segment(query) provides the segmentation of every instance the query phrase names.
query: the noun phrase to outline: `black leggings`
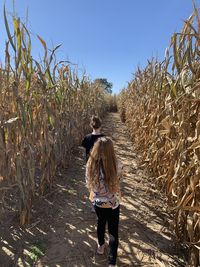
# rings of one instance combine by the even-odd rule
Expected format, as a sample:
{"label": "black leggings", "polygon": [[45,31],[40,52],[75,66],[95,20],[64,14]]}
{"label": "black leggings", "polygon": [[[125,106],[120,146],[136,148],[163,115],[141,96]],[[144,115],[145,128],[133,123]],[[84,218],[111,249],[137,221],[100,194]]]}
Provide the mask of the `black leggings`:
{"label": "black leggings", "polygon": [[118,235],[119,215],[120,207],[119,205],[116,209],[108,208],[103,208],[97,207],[95,204],[95,209],[97,216],[97,234],[98,242],[100,246],[104,244],[105,242],[105,230],[106,222],[108,222],[109,242],[109,250],[108,254],[109,260],[109,264],[111,264],[115,265],[116,263],[118,244]]}

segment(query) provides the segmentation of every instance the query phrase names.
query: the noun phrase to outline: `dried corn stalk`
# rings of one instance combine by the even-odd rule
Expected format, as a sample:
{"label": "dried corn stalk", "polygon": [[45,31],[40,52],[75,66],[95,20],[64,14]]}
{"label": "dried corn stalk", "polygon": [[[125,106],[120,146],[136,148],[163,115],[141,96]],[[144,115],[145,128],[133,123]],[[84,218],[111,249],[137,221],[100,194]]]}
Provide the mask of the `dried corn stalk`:
{"label": "dried corn stalk", "polygon": [[55,57],[55,52],[60,46],[55,47],[51,52],[48,52],[47,46],[44,40],[39,36],[37,36],[44,53],[43,59],[40,63],[32,57],[31,50],[31,37],[29,32],[25,25],[17,18],[13,15],[13,27],[9,26],[6,11],[4,7],[4,18],[8,39],[5,50],[5,64],[0,67],[0,79],[1,89],[0,112],[0,197],[3,201],[5,195],[11,191],[19,201],[15,208],[20,211],[20,222],[22,225],[28,222],[30,217],[32,202],[36,192],[43,194],[47,187],[52,185],[56,170],[59,166],[65,166],[67,162],[70,158],[72,147],[80,143],[81,139],[88,129],[89,119],[92,114],[104,115],[107,108],[108,102],[102,89],[94,87],[88,77],[84,75],[81,77],[70,67],[70,63],[64,61],[56,62]]}
{"label": "dried corn stalk", "polygon": [[199,266],[200,262],[200,63],[200,22],[198,12],[194,4],[194,13],[185,21],[182,33],[176,33],[172,36],[170,48],[166,50],[166,56],[164,61],[160,63],[155,60],[150,61],[144,70],[138,69],[134,76],[133,80],[129,83],[127,90],[123,90],[119,98],[119,102],[122,119],[126,121],[130,134],[136,145],[143,155],[143,159],[147,162],[150,170],[157,180],[158,185],[165,191],[168,198],[168,203],[170,211],[174,214],[174,225],[178,240],[183,244],[188,246],[190,253],[190,260],[191,266]]}

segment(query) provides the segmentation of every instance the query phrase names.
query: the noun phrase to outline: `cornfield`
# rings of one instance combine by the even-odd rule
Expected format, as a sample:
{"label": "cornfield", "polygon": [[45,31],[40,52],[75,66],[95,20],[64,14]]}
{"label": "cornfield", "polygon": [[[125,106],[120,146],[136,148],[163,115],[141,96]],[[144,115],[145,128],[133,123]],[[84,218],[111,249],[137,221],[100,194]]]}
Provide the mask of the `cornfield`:
{"label": "cornfield", "polygon": [[8,207],[7,201],[9,198],[9,209],[18,212],[20,217],[20,224],[23,225],[29,222],[33,200],[36,195],[42,195],[47,188],[51,188],[57,167],[66,165],[70,158],[72,148],[79,143],[81,139],[88,129],[89,119],[92,114],[97,114],[102,117],[108,108],[105,92],[95,86],[89,78],[85,75],[80,76],[76,70],[72,68],[69,62],[61,61],[57,62],[55,54],[60,45],[48,51],[46,42],[38,35],[37,37],[44,52],[43,58],[39,62],[32,57],[32,47],[31,43],[32,37],[25,24],[18,17],[13,16],[11,26],[8,22],[5,6],[4,9],[4,18],[8,39],[5,46],[5,63],[2,63],[0,69],[0,84],[1,88],[0,109],[0,197],[1,213]]}
{"label": "cornfield", "polygon": [[167,195],[169,211],[172,213],[174,220],[174,229],[179,242],[188,248],[190,261],[191,266],[200,266],[200,48],[200,20],[198,10],[194,4],[194,12],[185,22],[181,33],[176,33],[172,36],[170,46],[166,51],[165,58],[163,62],[153,59],[147,63],[146,68],[142,69],[138,68],[133,78],[129,83],[127,88],[122,91],[119,97],[121,119],[127,123],[130,134],[148,167],[158,185]]}

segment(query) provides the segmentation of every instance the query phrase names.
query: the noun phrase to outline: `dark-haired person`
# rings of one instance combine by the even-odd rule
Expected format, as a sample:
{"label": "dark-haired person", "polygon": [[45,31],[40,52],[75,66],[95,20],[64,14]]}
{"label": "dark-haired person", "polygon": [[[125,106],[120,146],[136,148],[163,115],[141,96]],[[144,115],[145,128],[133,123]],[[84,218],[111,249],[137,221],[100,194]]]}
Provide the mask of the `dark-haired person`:
{"label": "dark-haired person", "polygon": [[85,148],[86,156],[86,163],[88,159],[90,154],[91,149],[92,149],[94,144],[97,140],[99,138],[104,136],[105,135],[101,133],[101,121],[99,117],[97,116],[92,116],[90,121],[90,125],[92,129],[92,133],[86,135],[83,140],[82,142],[82,146]]}

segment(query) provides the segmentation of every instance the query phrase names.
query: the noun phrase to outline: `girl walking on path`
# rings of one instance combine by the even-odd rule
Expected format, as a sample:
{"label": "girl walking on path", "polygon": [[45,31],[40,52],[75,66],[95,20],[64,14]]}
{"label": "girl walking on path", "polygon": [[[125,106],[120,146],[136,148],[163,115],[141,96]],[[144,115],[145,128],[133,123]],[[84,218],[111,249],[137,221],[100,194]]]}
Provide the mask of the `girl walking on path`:
{"label": "girl walking on path", "polygon": [[118,241],[118,233],[119,217],[120,207],[119,200],[120,196],[119,175],[117,169],[117,164],[112,140],[107,137],[100,137],[95,143],[89,157],[86,167],[86,183],[88,188],[90,192],[90,199],[93,203],[97,216],[97,235],[98,241],[97,254],[104,254],[105,244],[105,231],[106,223],[108,223],[109,241],[109,246],[108,259],[109,267],[115,266],[117,257]]}

